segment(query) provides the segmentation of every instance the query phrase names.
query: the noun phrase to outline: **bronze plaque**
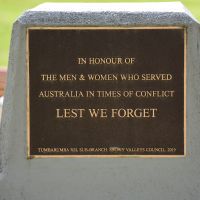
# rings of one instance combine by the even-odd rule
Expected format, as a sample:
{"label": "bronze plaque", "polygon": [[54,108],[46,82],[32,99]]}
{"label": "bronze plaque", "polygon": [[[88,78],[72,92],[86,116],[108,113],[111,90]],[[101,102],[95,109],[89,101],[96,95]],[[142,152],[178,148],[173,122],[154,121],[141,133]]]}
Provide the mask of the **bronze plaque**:
{"label": "bronze plaque", "polygon": [[47,28],[36,27],[27,29],[27,130],[28,158],[39,157],[139,157],[170,157],[185,156],[186,114],[186,84],[186,30],[181,27],[75,27],[61,27]]}

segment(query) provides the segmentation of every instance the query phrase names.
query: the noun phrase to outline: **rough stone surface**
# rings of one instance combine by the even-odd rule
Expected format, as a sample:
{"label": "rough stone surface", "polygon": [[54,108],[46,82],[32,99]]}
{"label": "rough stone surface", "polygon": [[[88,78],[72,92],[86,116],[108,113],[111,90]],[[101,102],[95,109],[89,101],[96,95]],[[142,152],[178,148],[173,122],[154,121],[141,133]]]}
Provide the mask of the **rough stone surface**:
{"label": "rough stone surface", "polygon": [[[5,97],[1,127],[0,140],[0,200],[90,200],[133,200],[196,200],[200,199],[200,137],[199,133],[200,113],[200,92],[199,88],[200,72],[199,27],[198,23],[180,3],[156,3],[152,4],[72,4],[45,4],[34,9],[27,11],[14,23],[10,51],[8,77],[7,87]],[[156,158],[152,159],[142,158],[100,158],[85,158],[81,159],[73,158],[64,158],[38,159],[26,160],[26,153],[26,65],[25,49],[26,27],[38,26],[164,26],[182,26],[187,27],[188,38],[187,39],[187,156],[184,158],[166,158],[160,159]]]}

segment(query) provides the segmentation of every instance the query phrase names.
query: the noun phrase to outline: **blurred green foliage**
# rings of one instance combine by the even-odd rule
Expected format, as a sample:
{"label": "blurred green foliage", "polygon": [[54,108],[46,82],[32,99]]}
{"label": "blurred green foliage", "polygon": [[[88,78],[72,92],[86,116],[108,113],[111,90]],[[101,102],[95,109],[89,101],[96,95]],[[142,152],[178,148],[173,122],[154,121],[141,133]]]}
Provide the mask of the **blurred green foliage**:
{"label": "blurred green foliage", "polygon": [[[9,47],[11,35],[12,24],[18,16],[26,10],[36,6],[37,5],[46,2],[43,0],[0,0],[0,66],[7,66],[8,58]],[[200,0],[182,0],[182,2],[193,14],[197,19],[200,19]],[[165,2],[162,0],[132,0],[128,1],[126,0],[126,2]],[[74,2],[109,2],[107,1],[102,0],[96,1],[85,1],[75,0]],[[67,2],[68,0],[62,1],[64,0],[57,0],[59,1],[53,0],[48,0],[48,2]],[[122,0],[120,1],[116,0],[113,2],[123,2]],[[72,1],[73,0],[69,1],[70,2],[72,2]],[[171,0],[166,0],[169,1]]]}

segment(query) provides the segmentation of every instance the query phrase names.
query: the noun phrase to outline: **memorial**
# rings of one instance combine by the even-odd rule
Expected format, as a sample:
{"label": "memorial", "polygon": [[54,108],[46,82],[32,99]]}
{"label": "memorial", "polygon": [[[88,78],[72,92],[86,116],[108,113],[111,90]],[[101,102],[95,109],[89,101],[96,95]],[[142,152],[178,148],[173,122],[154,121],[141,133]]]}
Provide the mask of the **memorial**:
{"label": "memorial", "polygon": [[198,127],[199,117],[198,87],[199,81],[199,24],[180,2],[170,3],[58,3],[46,3],[27,11],[14,22],[10,49],[8,79],[1,125],[0,146],[0,200],[43,199],[111,199],[166,200],[170,199],[183,200],[193,200],[199,199],[199,155],[200,151],[199,144],[200,140]]}
{"label": "memorial", "polygon": [[73,27],[34,27],[27,30],[28,83],[28,130],[29,158],[62,155],[110,156],[141,155],[152,156],[161,155],[165,156],[184,155],[185,144],[184,137],[186,133],[185,126],[185,83],[186,29],[181,27]]}

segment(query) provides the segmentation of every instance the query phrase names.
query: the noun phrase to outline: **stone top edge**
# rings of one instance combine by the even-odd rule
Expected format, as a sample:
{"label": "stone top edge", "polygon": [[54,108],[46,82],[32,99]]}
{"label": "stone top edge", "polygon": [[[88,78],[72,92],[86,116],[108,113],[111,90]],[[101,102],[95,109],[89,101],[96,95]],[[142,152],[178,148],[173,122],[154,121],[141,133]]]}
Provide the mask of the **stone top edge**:
{"label": "stone top edge", "polygon": [[16,21],[16,23],[36,26],[49,25],[55,26],[62,25],[60,26],[73,25],[125,25],[129,24],[133,25],[177,25],[186,26],[190,24],[199,24],[197,20],[193,16],[184,6],[181,2],[160,2],[158,3],[44,3],[32,9],[25,11]]}
{"label": "stone top edge", "polygon": [[161,2],[153,3],[155,2],[150,2],[148,3],[45,3],[41,4],[34,8],[29,10],[29,11],[52,12],[100,12],[107,12],[105,11],[114,12],[180,12],[186,12],[186,10],[184,6],[181,2]]}

